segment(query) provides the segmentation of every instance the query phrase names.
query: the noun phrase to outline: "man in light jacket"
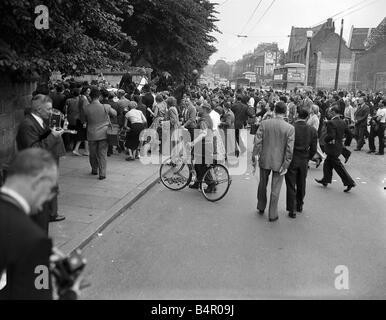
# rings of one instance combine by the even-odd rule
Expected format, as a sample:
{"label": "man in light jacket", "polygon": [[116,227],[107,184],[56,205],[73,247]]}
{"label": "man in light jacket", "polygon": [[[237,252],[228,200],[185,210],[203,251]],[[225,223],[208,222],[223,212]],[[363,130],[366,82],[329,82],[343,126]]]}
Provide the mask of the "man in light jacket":
{"label": "man in light jacket", "polygon": [[98,169],[99,171],[99,179],[102,180],[106,178],[106,163],[108,146],[107,135],[107,130],[110,123],[109,116],[117,116],[117,112],[108,104],[101,104],[99,100],[101,96],[100,91],[96,88],[92,88],[90,95],[92,102],[86,106],[84,111],[87,124],[87,138],[89,142],[89,159],[92,170],[91,174],[98,175]]}
{"label": "man in light jacket", "polygon": [[277,209],[280,192],[284,177],[292,160],[293,154],[295,135],[295,130],[293,126],[287,123],[284,119],[287,109],[287,105],[281,101],[275,104],[275,118],[262,121],[256,134],[252,158],[253,165],[256,166],[256,155],[259,159],[258,162],[260,169],[260,179],[257,196],[258,200],[257,209],[263,215],[267,204],[267,197],[266,192],[269,175],[273,171],[269,210],[269,221],[276,221],[278,218],[278,209]]}

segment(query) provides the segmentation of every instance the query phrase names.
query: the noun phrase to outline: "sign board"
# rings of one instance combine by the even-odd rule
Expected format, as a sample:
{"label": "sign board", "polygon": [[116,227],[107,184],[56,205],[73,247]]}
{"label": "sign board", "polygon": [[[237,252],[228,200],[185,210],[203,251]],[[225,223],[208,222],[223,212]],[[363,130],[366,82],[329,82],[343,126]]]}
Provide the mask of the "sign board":
{"label": "sign board", "polygon": [[288,72],[287,76],[287,80],[290,81],[298,81],[303,82],[305,79],[305,74],[300,72]]}
{"label": "sign board", "polygon": [[243,74],[245,79],[247,79],[251,82],[255,83],[256,81],[256,74],[253,72],[246,72],[244,73]]}
{"label": "sign board", "polygon": [[274,76],[274,80],[283,80],[283,74],[277,74],[275,75]]}

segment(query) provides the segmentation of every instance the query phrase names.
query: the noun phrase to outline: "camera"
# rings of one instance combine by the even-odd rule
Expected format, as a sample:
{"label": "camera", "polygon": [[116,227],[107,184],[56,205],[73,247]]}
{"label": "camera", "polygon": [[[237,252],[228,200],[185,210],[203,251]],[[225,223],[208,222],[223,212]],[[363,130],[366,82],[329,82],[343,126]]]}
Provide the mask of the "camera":
{"label": "camera", "polygon": [[52,262],[51,267],[51,272],[55,279],[59,292],[63,292],[68,289],[72,287],[87,263],[86,259],[83,257],[80,250],[76,250],[69,255],[60,257],[60,259]]}
{"label": "camera", "polygon": [[63,125],[64,116],[60,111],[56,109],[52,109],[51,113],[50,114],[48,122],[48,126],[51,128],[57,128],[61,129]]}

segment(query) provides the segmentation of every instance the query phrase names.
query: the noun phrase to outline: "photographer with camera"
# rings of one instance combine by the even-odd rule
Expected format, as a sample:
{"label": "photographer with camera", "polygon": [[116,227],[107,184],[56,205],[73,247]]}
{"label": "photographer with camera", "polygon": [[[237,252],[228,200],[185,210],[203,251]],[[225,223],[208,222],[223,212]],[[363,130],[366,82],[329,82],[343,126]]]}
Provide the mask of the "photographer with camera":
{"label": "photographer with camera", "polygon": [[[49,151],[56,160],[57,165],[59,165],[59,158],[65,154],[65,149],[63,141],[61,137],[64,131],[63,129],[57,128],[52,128],[47,124],[53,111],[52,106],[52,101],[49,96],[41,94],[36,94],[32,99],[29,111],[19,126],[16,138],[17,147],[19,151],[33,147],[42,148]],[[65,219],[63,215],[58,215],[58,206],[57,195],[55,195],[51,200],[46,202],[39,213],[34,216],[34,221],[48,233],[48,226],[49,222],[61,221]]]}
{"label": "photographer with camera", "polygon": [[[85,264],[78,266],[76,275],[65,288],[61,287],[61,275],[66,275],[61,271],[68,261],[67,257],[55,255],[50,263],[50,258],[53,252],[52,241],[41,228],[32,221],[31,216],[36,214],[41,210],[44,203],[50,200],[55,196],[57,188],[58,170],[57,164],[50,152],[40,148],[29,148],[18,153],[9,168],[6,181],[0,189],[0,278],[5,278],[5,287],[0,286],[0,300],[29,299],[53,299],[55,292],[52,285],[51,275],[55,275],[55,282],[58,286],[58,299],[76,299],[79,294],[80,279],[79,274]],[[74,270],[74,268],[66,268],[65,270]]]}

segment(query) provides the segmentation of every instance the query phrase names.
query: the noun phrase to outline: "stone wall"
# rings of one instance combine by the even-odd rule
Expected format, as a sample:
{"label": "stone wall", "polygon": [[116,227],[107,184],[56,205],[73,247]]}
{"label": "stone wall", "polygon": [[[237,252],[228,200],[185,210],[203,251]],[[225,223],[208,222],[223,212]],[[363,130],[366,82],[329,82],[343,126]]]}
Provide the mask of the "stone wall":
{"label": "stone wall", "polygon": [[14,157],[16,150],[15,138],[17,132],[18,126],[24,117],[24,111],[25,107],[30,105],[32,94],[36,87],[36,83],[13,83],[4,75],[0,77],[0,169],[10,161]]}

